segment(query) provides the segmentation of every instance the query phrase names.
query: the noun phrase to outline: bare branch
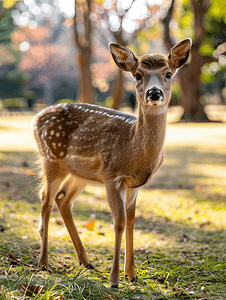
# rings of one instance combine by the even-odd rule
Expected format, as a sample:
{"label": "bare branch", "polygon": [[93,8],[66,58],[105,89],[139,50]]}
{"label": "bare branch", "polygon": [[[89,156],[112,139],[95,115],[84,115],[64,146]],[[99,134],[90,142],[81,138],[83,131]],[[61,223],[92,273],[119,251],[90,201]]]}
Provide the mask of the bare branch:
{"label": "bare branch", "polygon": [[174,7],[175,0],[172,0],[171,4],[164,19],[162,19],[162,22],[164,26],[164,41],[166,46],[168,50],[174,46],[175,42],[174,43],[173,39],[170,34],[170,30],[169,25],[172,18],[173,11]]}
{"label": "bare branch", "polygon": [[132,6],[135,1],[136,0],[132,0],[132,1],[129,7],[125,10],[125,14],[130,10]]}
{"label": "bare branch", "polygon": [[81,47],[79,39],[79,35],[77,29],[77,13],[78,5],[76,0],[75,1],[75,7],[74,22],[74,28],[75,40],[77,45],[80,50],[82,50]]}
{"label": "bare branch", "polygon": [[203,20],[210,6],[210,0],[196,1],[198,0],[191,0],[191,5],[194,15],[195,22],[194,23],[195,36],[193,45],[198,49],[201,45],[202,45],[205,33],[204,23]]}
{"label": "bare branch", "polygon": [[218,62],[218,59],[210,56],[202,56],[201,65],[202,66],[207,63],[216,62]]}
{"label": "bare branch", "polygon": [[91,22],[89,18],[89,16],[91,12],[91,0],[86,0],[87,7],[86,8],[84,11],[84,18],[85,34],[85,41],[86,39],[85,43],[87,48],[88,48],[91,40],[91,33],[92,29]]}

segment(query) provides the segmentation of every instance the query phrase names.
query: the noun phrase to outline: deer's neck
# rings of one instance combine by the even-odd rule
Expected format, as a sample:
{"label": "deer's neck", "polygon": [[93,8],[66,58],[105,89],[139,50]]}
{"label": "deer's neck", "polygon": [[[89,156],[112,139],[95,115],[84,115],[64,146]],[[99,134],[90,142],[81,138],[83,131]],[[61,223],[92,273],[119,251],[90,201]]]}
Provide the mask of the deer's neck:
{"label": "deer's neck", "polygon": [[139,142],[143,149],[148,152],[153,150],[157,151],[161,151],[163,147],[165,137],[166,123],[166,115],[167,111],[166,108],[149,109],[145,110],[140,106],[139,107],[138,118],[135,129],[134,134],[134,139]]}
{"label": "deer's neck", "polygon": [[163,160],[163,146],[165,137],[166,119],[166,110],[158,111],[155,110],[151,111],[143,111],[141,107],[139,107],[139,111],[138,118],[136,123],[132,129],[132,137],[130,140],[131,144],[127,143],[126,146],[126,158],[124,162],[124,169],[129,176],[128,176],[126,180],[126,184],[130,187],[138,187],[144,185],[149,179],[154,174],[161,164]]}

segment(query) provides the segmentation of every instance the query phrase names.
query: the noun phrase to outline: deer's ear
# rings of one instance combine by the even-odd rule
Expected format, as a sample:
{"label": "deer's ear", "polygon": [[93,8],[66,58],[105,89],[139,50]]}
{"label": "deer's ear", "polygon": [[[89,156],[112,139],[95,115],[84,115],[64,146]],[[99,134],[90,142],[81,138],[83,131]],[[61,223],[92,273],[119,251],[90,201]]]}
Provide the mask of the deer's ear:
{"label": "deer's ear", "polygon": [[133,73],[136,69],[138,64],[138,60],[135,56],[132,51],[127,48],[120,45],[116,43],[110,43],[109,46],[110,51],[115,62],[118,67],[124,71],[130,72]]}
{"label": "deer's ear", "polygon": [[177,44],[172,48],[171,48],[169,53],[168,56],[169,61],[173,68],[178,69],[176,68],[181,68],[186,62],[188,59],[191,48],[192,42],[190,38],[189,38],[182,41]]}

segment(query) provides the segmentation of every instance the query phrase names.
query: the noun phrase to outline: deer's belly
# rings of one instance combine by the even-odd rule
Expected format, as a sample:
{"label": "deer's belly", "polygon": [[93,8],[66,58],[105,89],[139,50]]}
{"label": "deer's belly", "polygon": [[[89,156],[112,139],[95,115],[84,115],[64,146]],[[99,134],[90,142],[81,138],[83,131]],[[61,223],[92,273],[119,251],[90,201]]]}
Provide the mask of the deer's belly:
{"label": "deer's belly", "polygon": [[92,182],[103,183],[102,177],[103,171],[103,163],[100,157],[100,156],[89,157],[85,157],[77,155],[69,155],[64,161],[64,162],[69,169],[71,174],[81,178],[89,182]]}

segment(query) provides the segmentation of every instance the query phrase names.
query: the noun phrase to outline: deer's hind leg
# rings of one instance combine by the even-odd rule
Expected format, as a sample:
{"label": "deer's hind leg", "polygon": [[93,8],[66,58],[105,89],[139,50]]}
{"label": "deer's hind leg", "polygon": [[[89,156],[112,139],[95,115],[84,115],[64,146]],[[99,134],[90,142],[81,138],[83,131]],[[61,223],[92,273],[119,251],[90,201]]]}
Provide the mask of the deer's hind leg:
{"label": "deer's hind leg", "polygon": [[48,234],[49,220],[50,216],[53,206],[55,197],[57,193],[63,179],[65,178],[66,174],[65,172],[60,172],[62,173],[56,175],[57,166],[54,167],[55,172],[51,171],[48,174],[47,169],[45,165],[43,168],[43,187],[41,191],[41,212],[39,228],[39,233],[41,237],[41,247],[39,260],[37,265],[41,267],[44,266],[48,269]]}
{"label": "deer's hind leg", "polygon": [[60,189],[55,197],[56,203],[63,219],[69,233],[78,257],[79,262],[85,267],[89,268],[93,268],[89,261],[83,245],[81,241],[72,216],[72,210],[73,200],[82,192],[86,185],[84,181],[69,175],[62,184]]}

